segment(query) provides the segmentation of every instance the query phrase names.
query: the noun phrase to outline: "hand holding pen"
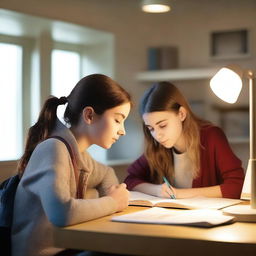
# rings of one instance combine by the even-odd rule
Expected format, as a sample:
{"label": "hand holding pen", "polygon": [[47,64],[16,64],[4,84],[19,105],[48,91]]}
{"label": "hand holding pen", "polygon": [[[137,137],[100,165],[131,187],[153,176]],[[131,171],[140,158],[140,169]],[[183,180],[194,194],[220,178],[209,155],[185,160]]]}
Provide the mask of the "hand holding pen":
{"label": "hand holding pen", "polygon": [[175,195],[173,191],[172,187],[166,177],[163,177],[164,182],[171,191],[172,194],[170,194],[171,199],[176,199]]}

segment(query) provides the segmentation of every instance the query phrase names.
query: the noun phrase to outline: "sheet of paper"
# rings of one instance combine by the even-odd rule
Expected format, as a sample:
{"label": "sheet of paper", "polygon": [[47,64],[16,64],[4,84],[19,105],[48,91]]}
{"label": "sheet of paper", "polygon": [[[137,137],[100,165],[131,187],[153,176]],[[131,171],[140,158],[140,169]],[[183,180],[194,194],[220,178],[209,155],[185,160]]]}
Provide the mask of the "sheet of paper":
{"label": "sheet of paper", "polygon": [[152,208],[136,212],[119,216],[112,217],[112,221],[123,222],[151,224],[162,224],[183,225],[205,227],[210,227],[223,224],[234,223],[234,217],[228,216],[223,215],[221,211],[215,210],[204,209],[194,210],[189,210],[175,211],[158,207]]}
{"label": "sheet of paper", "polygon": [[185,205],[191,206],[191,208],[213,209],[221,209],[228,206],[240,203],[242,201],[237,199],[221,198],[217,198],[199,197],[193,197],[195,198],[182,199],[178,199],[179,202]]}

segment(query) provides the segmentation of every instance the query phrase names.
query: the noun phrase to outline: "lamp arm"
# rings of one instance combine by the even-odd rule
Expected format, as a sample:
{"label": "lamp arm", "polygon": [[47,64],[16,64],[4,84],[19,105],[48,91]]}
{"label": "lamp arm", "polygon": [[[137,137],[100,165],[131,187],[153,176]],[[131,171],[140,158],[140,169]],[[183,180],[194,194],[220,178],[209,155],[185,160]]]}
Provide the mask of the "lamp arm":
{"label": "lamp arm", "polygon": [[247,76],[249,79],[249,94],[250,100],[249,98],[250,107],[249,105],[250,121],[250,159],[256,159],[256,117],[255,119],[256,111],[256,97],[255,99],[256,91],[256,79],[252,71],[249,70],[247,74]]}
{"label": "lamp arm", "polygon": [[256,209],[256,116],[255,118],[256,112],[256,101],[255,97],[256,93],[256,78],[253,72],[249,70],[247,73],[247,76],[249,80],[249,105],[250,135],[250,152],[249,163],[248,168],[250,168],[251,176],[251,208]]}

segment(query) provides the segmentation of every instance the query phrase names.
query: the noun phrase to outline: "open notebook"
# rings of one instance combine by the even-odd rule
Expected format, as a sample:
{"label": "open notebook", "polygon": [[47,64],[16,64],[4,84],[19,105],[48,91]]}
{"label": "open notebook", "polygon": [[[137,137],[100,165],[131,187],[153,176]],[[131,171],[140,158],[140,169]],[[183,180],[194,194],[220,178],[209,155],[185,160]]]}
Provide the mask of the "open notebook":
{"label": "open notebook", "polygon": [[129,205],[146,206],[151,207],[155,206],[160,207],[179,208],[188,209],[204,209],[202,208],[211,209],[220,209],[233,205],[237,204],[241,202],[241,200],[236,199],[220,198],[216,198],[198,197],[182,199],[175,199],[161,198],[153,196],[139,192],[134,191],[130,191],[130,196]]}
{"label": "open notebook", "polygon": [[122,222],[136,223],[153,224],[158,224],[181,225],[202,227],[211,227],[219,225],[228,224],[234,222],[235,218],[231,216],[224,216],[221,211],[217,210],[206,209],[192,210],[186,210],[180,211],[155,207],[149,209],[122,215],[112,217],[111,221]]}

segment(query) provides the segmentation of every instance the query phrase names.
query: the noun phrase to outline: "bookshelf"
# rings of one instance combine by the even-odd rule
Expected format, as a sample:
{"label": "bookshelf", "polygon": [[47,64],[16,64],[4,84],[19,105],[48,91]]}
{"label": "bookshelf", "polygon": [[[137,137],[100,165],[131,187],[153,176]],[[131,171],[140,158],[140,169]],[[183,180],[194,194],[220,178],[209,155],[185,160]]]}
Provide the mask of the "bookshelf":
{"label": "bookshelf", "polygon": [[151,82],[171,80],[173,81],[190,80],[195,80],[208,79],[212,77],[218,70],[217,66],[214,68],[210,67],[212,68],[197,68],[183,69],[163,70],[146,71],[137,73],[136,77],[137,81],[144,82]]}
{"label": "bookshelf", "polygon": [[[217,72],[219,68],[217,67],[209,67],[205,68],[198,68],[182,69],[166,70],[162,70],[146,71],[137,73],[136,77],[137,81],[150,83],[160,81],[181,81],[188,82],[192,80],[208,80]],[[249,138],[245,136],[234,137],[230,136],[229,140],[231,144],[244,144],[248,143],[249,139]],[[212,105],[211,101],[207,100],[205,104],[207,104],[206,108],[221,109],[222,111],[219,111],[218,116],[222,117],[222,115],[223,109],[220,107]],[[223,126],[222,122],[219,126]],[[231,110],[234,108],[230,108]]]}
{"label": "bookshelf", "polygon": [[[199,106],[199,110],[203,108],[204,116],[201,117],[208,119],[211,115],[210,121],[217,124],[217,125],[221,126],[221,119],[223,115],[223,110],[221,107],[222,103],[217,100],[216,97],[213,97],[209,87],[208,86],[208,82],[214,74],[218,71],[218,67],[207,67],[205,68],[197,68],[165,70],[160,70],[148,71],[140,72],[136,74],[136,81],[146,84],[151,84],[155,82],[164,81],[171,81],[175,83],[179,88],[184,90],[183,91],[190,102],[190,103],[194,101],[201,102],[201,106]],[[238,136],[234,136],[231,132],[231,134],[226,133],[230,144],[237,156],[243,161],[244,165],[243,167],[245,168],[246,161],[244,160],[248,159],[249,137],[244,135]],[[216,111],[216,105],[221,105],[218,107],[221,111]]]}
{"label": "bookshelf", "polygon": [[249,146],[249,137],[242,136],[240,137],[228,137],[228,142],[229,140],[230,144],[239,144],[237,145],[242,144],[240,145],[244,144],[248,144]]}

